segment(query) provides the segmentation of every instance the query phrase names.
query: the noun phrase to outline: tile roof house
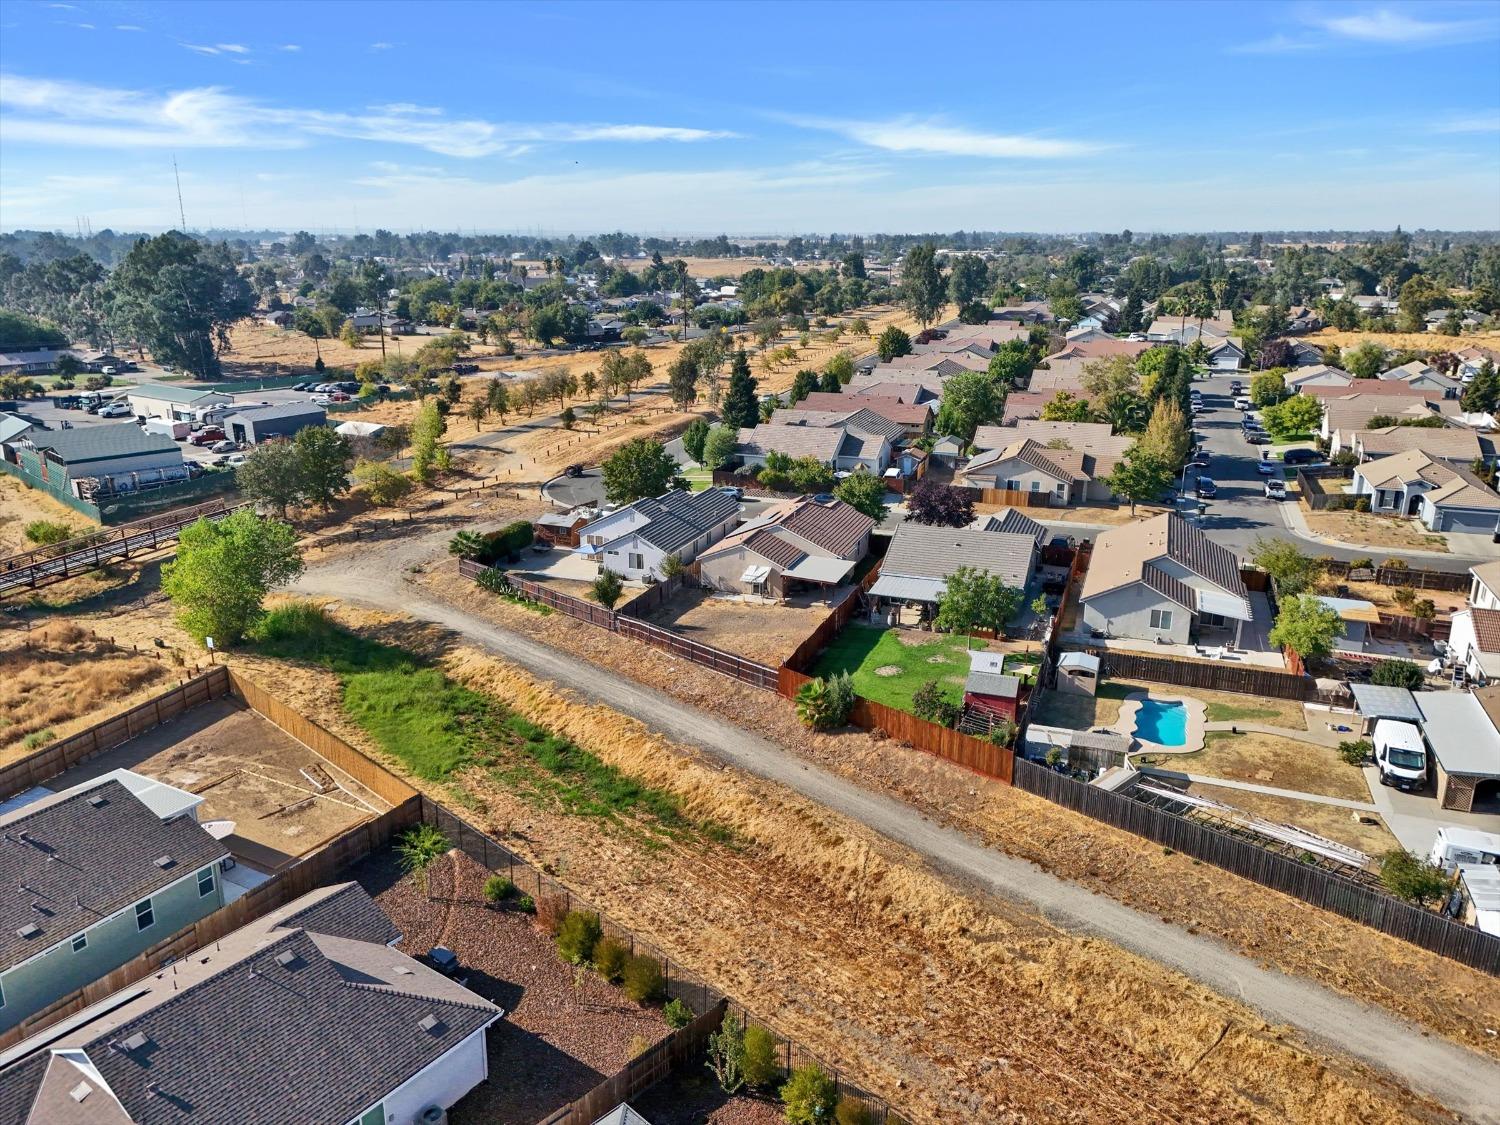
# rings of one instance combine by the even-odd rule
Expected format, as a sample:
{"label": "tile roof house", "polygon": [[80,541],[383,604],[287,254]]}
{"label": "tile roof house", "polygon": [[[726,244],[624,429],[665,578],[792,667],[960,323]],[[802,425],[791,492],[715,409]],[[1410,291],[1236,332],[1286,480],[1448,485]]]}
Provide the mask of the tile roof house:
{"label": "tile roof house", "polygon": [[[0,1054],[0,1118],[68,1125],[237,1121],[356,1123],[362,1125],[416,1121],[431,1105],[448,1109],[488,1076],[487,1029],[505,1014],[500,1008],[388,944],[393,927],[357,884],[317,889]],[[319,909],[330,899],[343,902],[336,912]],[[356,895],[369,905],[352,906]]]}
{"label": "tile roof house", "polygon": [[1453,532],[1491,536],[1500,531],[1500,495],[1464,466],[1454,466],[1454,479],[1422,496],[1417,514],[1420,521],[1431,531],[1442,533]]}
{"label": "tile roof house", "polygon": [[898,527],[881,565],[880,575],[869,591],[870,597],[896,602],[935,605],[946,591],[946,579],[959,567],[966,566],[998,576],[1009,587],[1024,589],[1032,574],[1038,550],[1038,538],[1030,534],[934,526],[905,522]]}
{"label": "tile roof house", "polygon": [[1493,443],[1470,429],[1455,427],[1437,428],[1398,426],[1372,430],[1356,430],[1341,436],[1341,443],[1353,449],[1363,462],[1418,448],[1437,459],[1468,465],[1480,457],[1490,461],[1495,454]]}
{"label": "tile roof house", "polygon": [[1155,345],[1147,341],[1133,341],[1110,338],[1108,339],[1071,341],[1051,356],[1045,357],[1048,362],[1055,358],[1061,359],[1080,358],[1096,358],[1116,355],[1139,356]]}
{"label": "tile roof house", "polygon": [[1233,629],[1237,645],[1243,623],[1252,619],[1251,603],[1235,555],[1179,516],[1171,513],[1109,529],[1098,536],[1081,594],[1084,626],[1111,636],[1189,644],[1203,625]]}
{"label": "tile roof house", "polygon": [[968,349],[975,345],[968,345],[961,349],[915,353],[893,358],[889,363],[880,366],[898,369],[931,370],[946,376],[966,371],[986,371],[989,364],[989,357],[978,355]]}
{"label": "tile roof house", "polygon": [[846,581],[867,552],[875,521],[842,501],[822,502],[804,498],[780,505],[741,527],[699,556],[699,574],[703,584],[720,591],[783,597],[807,587],[831,588]]}
{"label": "tile roof house", "polygon": [[654,498],[644,498],[579,528],[580,545],[576,553],[600,560],[601,566],[629,579],[662,578],[666,558],[672,554],[684,563],[690,563],[704,550],[721,539],[739,522],[740,504],[731,494],[715,488],[699,492],[671,491]]}
{"label": "tile roof house", "polygon": [[[1398,418],[1425,418],[1439,412],[1432,401],[1423,395],[1394,395],[1361,391],[1323,399],[1324,414],[1320,428],[1320,435],[1331,440],[1337,435],[1340,449],[1344,443],[1343,435],[1354,430],[1367,429],[1371,419],[1382,416]],[[1314,392],[1322,388],[1308,388]]]}
{"label": "tile roof house", "polygon": [[842,410],[829,411],[807,408],[801,403],[793,407],[776,409],[770,420],[770,425],[806,425],[827,428],[842,426],[860,433],[884,438],[894,446],[905,443],[906,427],[866,408],[861,403],[850,404],[847,399]]}
{"label": "tile roof house", "polygon": [[1019,421],[1039,419],[1042,411],[1054,396],[1050,393],[1023,391],[1015,391],[1006,396],[1002,420],[1002,424],[1007,426]]}
{"label": "tile roof house", "polygon": [[[838,471],[853,471],[862,468],[878,476],[883,474],[891,460],[891,440],[859,424],[837,422],[831,425],[762,423],[752,428],[742,428],[739,432],[736,451],[744,465],[765,465],[767,454],[774,451],[793,458],[812,457]],[[881,418],[883,426],[895,426]]]}
{"label": "tile roof house", "polygon": [[[972,487],[1048,494],[1052,507],[1093,500],[1108,500],[1112,492],[1105,480],[1133,441],[1126,437],[1070,436],[1048,432],[1054,423],[1020,421],[1013,427],[981,427],[982,434],[976,430],[975,447],[981,450],[957,471],[954,482]],[[1005,445],[991,445],[1002,440]]]}
{"label": "tile roof house", "polygon": [[1378,513],[1405,515],[1416,515],[1422,494],[1438,488],[1455,478],[1454,470],[1438,461],[1419,448],[1411,449],[1367,462],[1355,468],[1353,480],[1353,494],[1371,497],[1371,511]]}
{"label": "tile roof house", "polygon": [[850,394],[874,393],[884,396],[897,396],[909,402],[933,401],[941,398],[945,377],[934,372],[895,368],[878,365],[870,371],[856,374],[846,388]]}
{"label": "tile roof house", "polygon": [[1107,501],[1111,493],[1103,479],[1113,472],[1135,441],[1134,436],[1113,434],[1110,424],[1061,422],[1022,419],[1006,426],[982,426],[977,429],[973,443],[976,449],[983,451],[1001,447],[1021,438],[1029,438],[1048,446],[1051,451],[1060,453],[1063,448],[1084,454],[1082,467],[1091,480],[1083,496],[1088,500]]}
{"label": "tile roof house", "polygon": [[1471,585],[1467,601],[1470,608],[1500,609],[1500,559],[1470,567]]}
{"label": "tile roof house", "polygon": [[18,807],[0,817],[0,1030],[6,1029],[127,962],[166,937],[224,905],[218,867],[229,851],[197,823],[193,796],[160,784],[161,793],[179,798],[154,807],[112,774]]}
{"label": "tile roof house", "polygon": [[833,411],[866,410],[902,426],[908,438],[922,436],[930,433],[935,410],[930,403],[909,401],[898,395],[885,396],[872,393],[858,395],[842,393],[813,392],[798,403],[798,408],[811,411]]}

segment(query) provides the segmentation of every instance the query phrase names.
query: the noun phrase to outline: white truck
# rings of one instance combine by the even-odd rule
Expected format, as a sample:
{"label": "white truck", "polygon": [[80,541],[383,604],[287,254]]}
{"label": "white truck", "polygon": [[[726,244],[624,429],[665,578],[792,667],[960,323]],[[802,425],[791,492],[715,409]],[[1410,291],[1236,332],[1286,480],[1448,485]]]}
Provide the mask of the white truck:
{"label": "white truck", "polygon": [[1374,755],[1381,783],[1404,790],[1420,790],[1425,786],[1427,775],[1427,751],[1420,732],[1413,723],[1381,718],[1376,724],[1373,734]]}
{"label": "white truck", "polygon": [[150,418],[145,421],[142,427],[143,432],[167,436],[176,441],[185,441],[191,432],[191,424],[185,421],[172,421],[155,418]]}
{"label": "white truck", "polygon": [[1432,863],[1442,868],[1447,874],[1451,875],[1459,864],[1483,864],[1500,865],[1500,834],[1459,827],[1441,826],[1438,830],[1429,858]]}

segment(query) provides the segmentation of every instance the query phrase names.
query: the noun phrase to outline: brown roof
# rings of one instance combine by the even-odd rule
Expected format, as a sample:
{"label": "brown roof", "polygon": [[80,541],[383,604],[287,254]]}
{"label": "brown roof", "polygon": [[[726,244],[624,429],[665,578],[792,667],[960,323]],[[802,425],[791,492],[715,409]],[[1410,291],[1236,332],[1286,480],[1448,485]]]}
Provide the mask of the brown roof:
{"label": "brown roof", "polygon": [[1039,418],[1042,410],[1053,397],[1051,393],[1027,392],[1012,392],[1006,397],[1003,421],[1007,424],[1019,420]]}
{"label": "brown roof", "polygon": [[1421,449],[1410,449],[1403,452],[1368,462],[1360,466],[1356,471],[1370,486],[1376,488],[1395,482],[1406,484],[1420,479],[1434,485],[1443,485],[1454,479],[1456,475],[1451,468],[1440,464]]}
{"label": "brown roof", "polygon": [[[1151,342],[1110,339],[1081,340],[1070,342],[1055,354],[1056,358],[1067,358],[1079,356],[1090,357],[1097,357],[1118,355],[1137,356],[1157,345]],[[1054,356],[1050,356],[1045,358],[1050,361]]]}
{"label": "brown roof", "polygon": [[1452,469],[1453,479],[1426,495],[1425,500],[1432,505],[1453,508],[1486,509],[1500,509],[1500,496],[1465,467],[1457,466]]}
{"label": "brown roof", "polygon": [[779,568],[784,569],[793,565],[807,554],[804,550],[776,534],[774,529],[763,528],[752,535],[745,543],[746,548],[762,556]]}
{"label": "brown roof", "polygon": [[912,425],[922,425],[931,415],[931,408],[924,404],[915,404],[896,395],[887,396],[875,394],[849,394],[825,392],[813,392],[798,403],[798,408],[809,411],[849,411],[863,409],[895,422]]}
{"label": "brown roof", "polygon": [[783,526],[800,537],[840,557],[846,557],[876,525],[873,519],[844,502],[820,503],[809,500],[799,506],[782,521]]}
{"label": "brown roof", "polygon": [[1414,388],[1398,380],[1357,379],[1346,386],[1316,385],[1301,388],[1301,393],[1324,399],[1345,398],[1356,394],[1364,396],[1375,395],[1421,399],[1432,401],[1440,400],[1444,394],[1439,390]]}
{"label": "brown roof", "polygon": [[1372,458],[1417,449],[1437,458],[1470,462],[1482,455],[1483,450],[1478,435],[1471,429],[1451,426],[1440,429],[1409,427],[1389,427],[1377,430],[1358,430],[1349,435],[1349,443],[1356,443],[1364,454]]}
{"label": "brown roof", "polygon": [[1248,601],[1236,556],[1226,548],[1212,541],[1199,529],[1171,512],[1153,518],[1112,528],[1099,535],[1082,591],[1085,600],[1137,582],[1154,583],[1153,589],[1163,584],[1161,579],[1147,574],[1157,559],[1169,559],[1233,595]]}
{"label": "brown roof", "polygon": [[1370,419],[1380,416],[1425,416],[1432,413],[1427,399],[1411,395],[1401,396],[1372,395],[1360,393],[1324,400],[1324,407],[1329,433],[1336,431],[1341,433],[1356,429],[1365,428]]}
{"label": "brown roof", "polygon": [[1485,608],[1476,608],[1469,611],[1477,642],[1481,651],[1490,654],[1500,653],[1500,610]]}

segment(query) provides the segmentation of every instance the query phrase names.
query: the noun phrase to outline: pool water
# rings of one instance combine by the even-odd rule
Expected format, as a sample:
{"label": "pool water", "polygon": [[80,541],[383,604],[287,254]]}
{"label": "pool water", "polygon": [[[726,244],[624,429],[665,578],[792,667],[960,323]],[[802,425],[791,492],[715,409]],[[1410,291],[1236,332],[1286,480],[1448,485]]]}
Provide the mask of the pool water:
{"label": "pool water", "polygon": [[1136,715],[1134,734],[1138,739],[1166,746],[1183,746],[1186,740],[1187,712],[1183,704],[1176,702],[1165,702],[1148,699],[1141,703]]}

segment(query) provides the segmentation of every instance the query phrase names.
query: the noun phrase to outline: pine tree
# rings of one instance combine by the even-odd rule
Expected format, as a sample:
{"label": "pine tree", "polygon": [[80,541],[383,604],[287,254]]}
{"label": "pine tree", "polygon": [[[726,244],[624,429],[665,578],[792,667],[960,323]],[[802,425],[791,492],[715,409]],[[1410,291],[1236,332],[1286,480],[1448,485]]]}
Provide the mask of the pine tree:
{"label": "pine tree", "polygon": [[756,396],[758,382],[751,374],[748,354],[741,348],[735,352],[727,388],[721,407],[721,414],[724,425],[739,428],[753,428],[759,421],[759,409]]}
{"label": "pine tree", "polygon": [[1460,402],[1463,411],[1471,413],[1493,413],[1497,407],[1497,399],[1500,399],[1500,378],[1497,374],[1493,362],[1487,359],[1483,364],[1473,380],[1463,391]]}

